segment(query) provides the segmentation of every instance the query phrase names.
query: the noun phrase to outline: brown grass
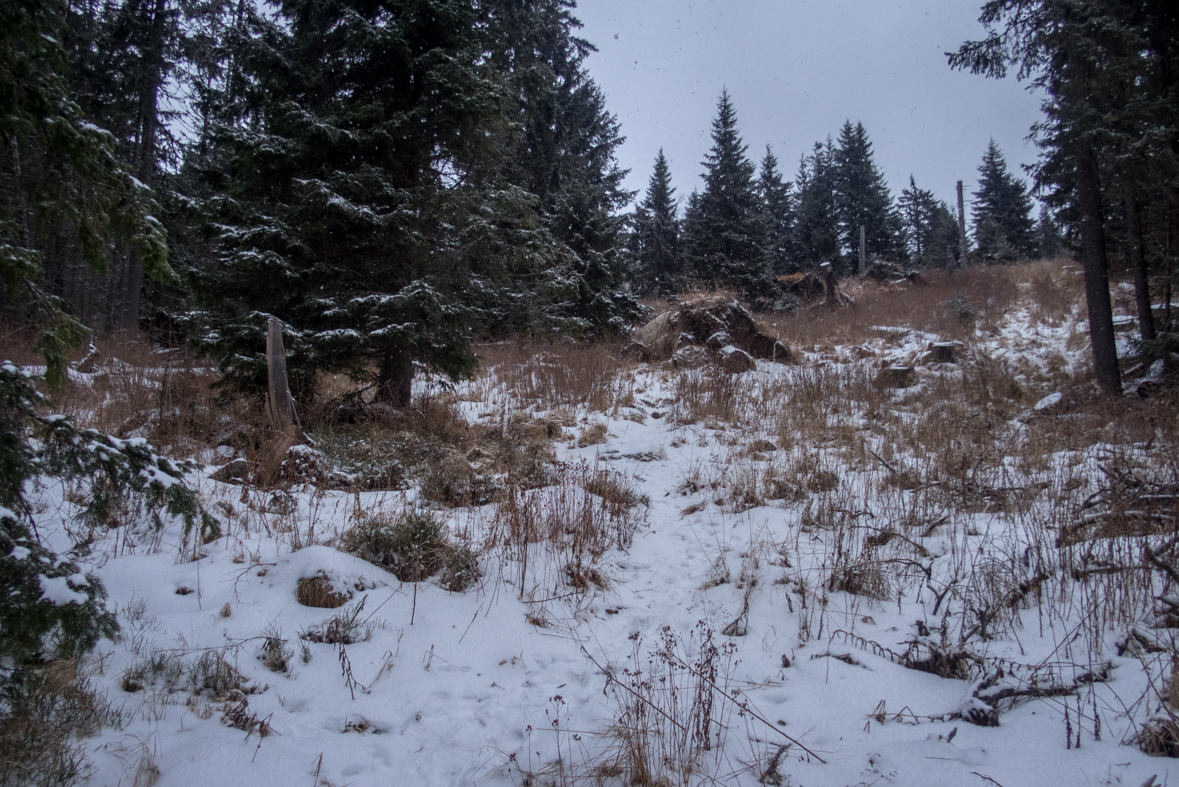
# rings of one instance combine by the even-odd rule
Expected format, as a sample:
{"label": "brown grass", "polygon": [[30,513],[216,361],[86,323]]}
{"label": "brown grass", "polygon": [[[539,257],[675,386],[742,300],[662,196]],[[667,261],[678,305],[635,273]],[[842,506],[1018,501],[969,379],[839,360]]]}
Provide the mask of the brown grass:
{"label": "brown grass", "polygon": [[476,348],[482,367],[496,384],[506,387],[520,402],[534,405],[543,411],[586,404],[591,411],[603,412],[611,409],[631,392],[632,384],[626,373],[634,367],[634,362],[626,357],[619,343],[603,341],[579,344],[569,340],[556,339],[549,341],[524,339],[516,341],[482,345]]}
{"label": "brown grass", "polygon": [[872,326],[903,326],[940,335],[949,340],[966,339],[976,326],[987,328],[1002,324],[1012,307],[1021,297],[1021,285],[1032,284],[1037,302],[1042,298],[1050,314],[1057,314],[1063,305],[1076,303],[1083,284],[1066,261],[1044,261],[1016,266],[976,266],[958,272],[952,277],[942,270],[922,271],[924,284],[895,286],[864,282],[844,283],[845,290],[856,300],[851,307],[833,309],[820,305],[809,306],[791,315],[764,315],[763,319],[788,346],[812,347],[816,345],[861,344],[873,336]]}

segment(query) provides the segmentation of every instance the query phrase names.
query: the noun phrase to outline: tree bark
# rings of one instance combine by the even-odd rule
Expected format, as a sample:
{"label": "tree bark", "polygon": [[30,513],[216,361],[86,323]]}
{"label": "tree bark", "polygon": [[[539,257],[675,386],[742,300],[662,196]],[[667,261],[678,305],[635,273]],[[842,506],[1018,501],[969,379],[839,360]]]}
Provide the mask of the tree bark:
{"label": "tree bark", "polygon": [[296,421],[293,399],[290,394],[281,327],[277,318],[271,316],[268,322],[267,341],[266,345],[268,369],[268,394],[267,409],[272,428],[277,432],[286,432]]}
{"label": "tree bark", "polygon": [[1084,273],[1091,345],[1097,384],[1108,393],[1121,393],[1122,387],[1114,334],[1107,264],[1103,214],[1098,167],[1095,151],[1087,144],[1078,145],[1075,159],[1077,204],[1081,217],[1081,261]]}
{"label": "tree bark", "polygon": [[1137,310],[1139,321],[1140,337],[1143,342],[1153,341],[1156,337],[1152,308],[1152,302],[1149,290],[1148,272],[1143,243],[1141,221],[1133,182],[1127,178],[1123,185],[1123,193],[1125,202],[1127,229],[1127,244],[1131,263],[1133,268]]}
{"label": "tree bark", "polygon": [[412,383],[414,372],[412,358],[406,353],[399,351],[392,351],[385,356],[381,366],[374,401],[390,404],[399,408],[409,407],[412,400]]}
{"label": "tree bark", "polygon": [[[958,266],[965,267],[968,263],[967,255],[968,243],[966,232],[964,206],[963,181],[959,180],[956,185],[959,240],[959,249]],[[951,274],[955,268],[951,267]]]}

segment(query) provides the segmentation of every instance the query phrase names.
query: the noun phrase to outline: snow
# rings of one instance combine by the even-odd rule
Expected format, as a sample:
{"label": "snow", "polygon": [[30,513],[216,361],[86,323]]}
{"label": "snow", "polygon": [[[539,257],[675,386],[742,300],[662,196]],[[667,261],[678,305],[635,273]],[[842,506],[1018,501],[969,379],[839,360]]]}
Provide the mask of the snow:
{"label": "snow", "polygon": [[1058,404],[1063,399],[1063,395],[1059,392],[1054,392],[1044,397],[1035,403],[1032,410],[1039,412],[1050,408]]}
{"label": "snow", "polygon": [[[88,600],[88,596],[73,589],[71,585],[84,587],[88,584],[82,575],[74,575],[70,577],[48,577],[44,575],[38,575],[38,582],[41,592],[42,599],[58,606],[63,606],[67,604],[75,604],[84,605]],[[76,581],[81,576],[81,582]]]}
{"label": "snow", "polygon": [[[521,786],[562,757],[568,762],[608,747],[617,708],[607,675],[643,667],[668,626],[692,663],[691,636],[700,622],[737,649],[730,672],[719,676],[748,711],[718,698],[726,743],[703,758],[693,784],[754,784],[777,751],[782,785],[899,785],[1000,784],[1006,787],[1142,784],[1154,773],[1166,784],[1179,766],[1122,744],[1143,720],[1150,681],[1141,659],[1117,655],[1114,629],[1086,645],[1075,599],[1051,599],[1018,611],[1011,631],[973,645],[1016,687],[1051,673],[1069,677],[1093,666],[1089,648],[1110,664],[1110,680],[1086,684],[1077,696],[1031,699],[1001,712],[999,727],[974,726],[959,716],[991,709],[974,695],[982,684],[903,668],[891,656],[916,643],[938,648],[938,634],[919,635],[913,622],[939,623],[932,584],[914,580],[879,600],[818,588],[830,568],[832,532],[805,524],[815,513],[806,502],[768,501],[742,511],[705,482],[718,474],[784,467],[807,452],[835,471],[850,498],[867,500],[876,512],[832,511],[886,529],[891,514],[866,478],[832,448],[805,446],[742,454],[756,435],[675,422],[676,381],[656,370],[640,369],[633,381],[634,403],[605,414],[582,407],[569,415],[581,426],[605,423],[608,442],[579,448],[575,440],[556,443],[559,461],[619,472],[647,501],[636,510],[638,529],[629,548],[608,550],[596,565],[610,580],[607,588],[572,589],[562,581],[562,561],[535,550],[526,569],[495,549],[482,554],[480,584],[464,593],[451,593],[434,581],[406,584],[384,569],[335,549],[336,537],[367,512],[396,512],[422,503],[415,490],[352,493],[295,487],[295,514],[267,514],[264,493],[191,475],[227,535],[202,547],[199,561],[180,560],[182,535],[176,522],[149,538],[120,532],[97,536],[88,569],[103,580],[124,635],[97,648],[105,670],[92,678],[124,712],[125,727],[104,730],[87,743],[95,785],[133,782],[141,751],[149,752],[165,785],[412,784]],[[121,684],[123,672],[159,653],[190,663],[212,648],[259,690],[246,696],[248,710],[273,728],[265,738],[221,723],[222,705],[156,684],[130,693]],[[1023,553],[1030,539],[1027,520],[984,511],[952,512],[920,542],[931,577],[944,578],[971,561]],[[1056,358],[1070,368],[1084,364],[1085,345],[1069,349],[1075,318],[1050,327],[1018,314],[995,336],[980,336],[971,347],[1019,367],[1020,385],[1044,393],[1043,367]],[[883,326],[870,348],[881,357],[858,362],[853,346],[807,354],[798,368],[763,361],[739,379],[746,391],[800,379],[822,363],[909,366],[939,336]],[[506,426],[509,412],[547,413],[479,380],[458,388],[465,416],[474,422]],[[345,646],[300,641],[297,634],[364,603],[358,618],[371,628],[371,637]],[[39,527],[57,548],[66,545],[64,489],[48,483],[41,491]],[[295,601],[300,579],[324,575],[335,593],[352,597],[340,611],[305,607]],[[437,511],[454,533],[479,538],[496,512],[493,506]],[[56,604],[83,603],[84,574],[40,580],[43,597]],[[265,631],[286,640],[293,653],[290,673],[271,673],[260,660]],[[909,417],[900,405],[919,400],[931,374],[955,374],[918,368],[918,385],[896,394],[897,418]],[[1080,702],[1083,747],[1065,746],[1065,707],[1075,729]],[[1095,468],[1101,446],[1053,460]],[[722,629],[744,616],[745,636],[724,636]],[[917,561],[894,541],[879,554]],[[1062,398],[1053,392],[1030,408],[1042,411]],[[1094,713],[1101,717],[1102,740],[1095,740]]]}

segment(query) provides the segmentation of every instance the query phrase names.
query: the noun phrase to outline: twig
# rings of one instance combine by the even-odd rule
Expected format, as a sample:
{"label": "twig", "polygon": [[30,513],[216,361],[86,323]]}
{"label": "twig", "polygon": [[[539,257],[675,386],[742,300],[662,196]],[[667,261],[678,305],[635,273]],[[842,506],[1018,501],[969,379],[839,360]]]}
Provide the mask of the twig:
{"label": "twig", "polygon": [[[799,741],[782,731],[779,727],[752,710],[746,705],[737,702],[735,698],[731,697],[712,680],[681,660],[680,666],[693,675],[710,686],[723,698],[737,705],[740,710],[776,732],[823,764],[828,763]],[[621,685],[613,676],[598,664],[582,645],[581,650],[585,656],[607,675],[609,680]],[[647,702],[649,706],[661,713],[683,731],[687,732],[685,728],[661,710]],[[636,694],[635,696],[647,703],[644,698]],[[629,687],[623,687],[630,691]]]}

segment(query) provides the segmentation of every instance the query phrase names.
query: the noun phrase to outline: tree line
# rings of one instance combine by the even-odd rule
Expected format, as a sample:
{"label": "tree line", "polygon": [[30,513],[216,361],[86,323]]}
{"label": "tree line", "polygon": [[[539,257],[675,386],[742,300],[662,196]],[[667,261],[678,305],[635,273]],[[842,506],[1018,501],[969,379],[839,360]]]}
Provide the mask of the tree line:
{"label": "tree line", "polygon": [[614,154],[623,137],[584,61],[593,47],[580,37],[570,0],[285,0],[268,6],[245,0],[12,0],[0,12],[0,262],[8,321],[38,324],[52,374],[60,374],[65,350],[90,328],[131,328],[150,317],[218,360],[228,382],[256,391],[265,379],[264,334],[270,316],[284,324],[292,389],[308,397],[319,372],[347,373],[379,400],[404,405],[415,368],[462,376],[475,368],[472,340],[517,333],[603,335],[625,331],[643,312],[623,286],[626,190]]}
{"label": "tree line", "polygon": [[[776,276],[810,270],[827,261],[846,274],[856,271],[862,226],[867,257],[926,268],[962,259],[957,221],[949,205],[909,179],[909,185],[895,199],[874,159],[873,146],[862,123],[845,122],[837,138],[829,137],[801,157],[793,181],[785,181],[774,152],[768,145],[759,165],[753,163],[737,129],[736,113],[728,92],[723,91],[712,127],[712,147],[706,155],[703,192],[693,192],[682,206],[676,198],[668,162],[660,150],[645,194],[634,212],[631,251],[633,281],[640,292],[660,295],[712,284],[732,288],[767,308],[773,308]],[[1060,254],[1062,239],[1050,211],[1041,210],[1038,222],[1032,218],[1033,200],[1027,184],[1011,172],[993,139],[982,157],[971,208],[973,242],[967,252],[983,260],[1010,261]]]}
{"label": "tree line", "polygon": [[950,66],[1001,77],[1011,66],[1045,93],[1044,119],[1032,130],[1042,155],[1030,175],[1043,209],[1034,221],[1030,191],[992,142],[983,155],[971,208],[971,248],[960,249],[953,210],[913,180],[895,198],[877,167],[866,128],[852,121],[804,154],[789,181],[769,148],[755,165],[741,138],[729,93],[721,94],[701,189],[678,201],[663,153],[634,212],[614,154],[624,138],[584,63],[594,48],[580,36],[570,0],[238,0],[11,0],[0,5],[0,307],[6,323],[35,326],[52,378],[61,379],[66,351],[93,329],[131,328],[146,323],[179,335],[217,360],[229,383],[258,391],[265,377],[264,326],[274,316],[284,324],[293,392],[309,397],[320,372],[346,373],[377,399],[403,405],[418,368],[460,377],[474,369],[473,341],[517,334],[593,336],[621,333],[643,315],[635,295],[670,293],[701,285],[730,287],[764,307],[777,306],[775,278],[829,261],[847,273],[858,256],[861,226],[868,256],[929,267],[964,257],[1006,261],[1076,250],[1084,264],[1098,378],[1112,391],[1120,383],[1107,293],[1110,263],[1134,270],[1144,351],[1166,360],[1178,345],[1168,324],[1152,320],[1152,281],[1169,304],[1179,210],[1175,57],[1179,14],[1164,0],[992,0],[982,7],[987,37],[949,53]]}
{"label": "tree line", "polygon": [[[1121,380],[1108,287],[1111,261],[1133,272],[1142,355],[1162,362],[1170,373],[1179,339],[1171,324],[1171,301],[1179,223],[1179,7],[1168,0],[991,0],[983,5],[980,20],[988,33],[984,39],[966,43],[948,57],[952,67],[1001,78],[1014,68],[1018,76],[1043,92],[1043,119],[1031,129],[1042,154],[1032,171],[1037,189],[1065,227],[1084,269],[1091,342],[1097,381],[1106,391],[1120,392]],[[1156,325],[1153,305],[1157,294],[1163,295],[1162,324]]]}

